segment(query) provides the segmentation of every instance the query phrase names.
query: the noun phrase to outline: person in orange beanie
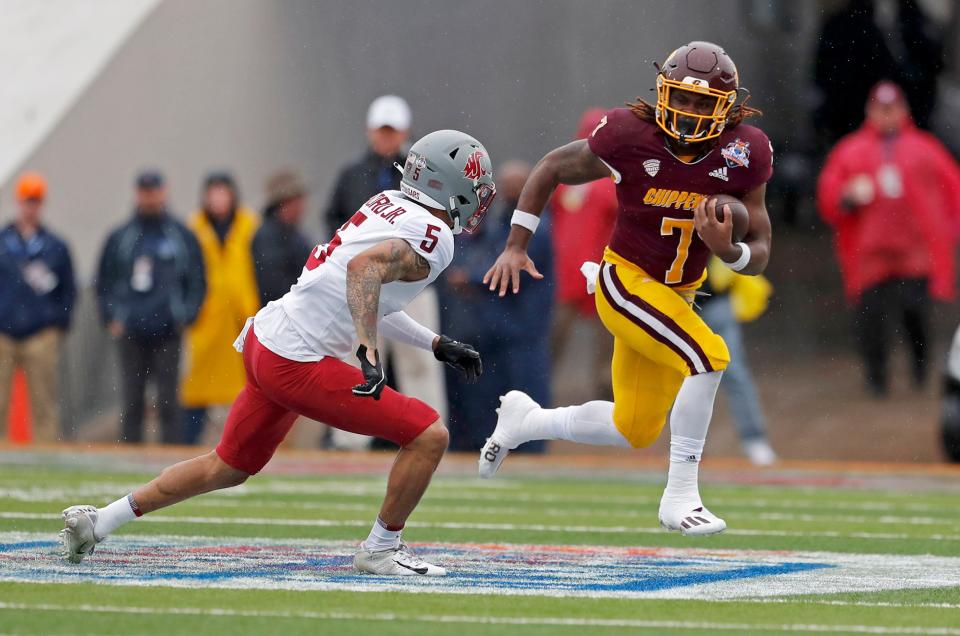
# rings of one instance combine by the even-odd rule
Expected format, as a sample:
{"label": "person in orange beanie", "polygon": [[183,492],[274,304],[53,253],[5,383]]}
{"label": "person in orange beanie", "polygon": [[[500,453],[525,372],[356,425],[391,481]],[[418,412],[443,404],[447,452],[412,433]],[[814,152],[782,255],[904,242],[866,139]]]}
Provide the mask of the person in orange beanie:
{"label": "person in orange beanie", "polygon": [[0,438],[4,437],[9,414],[12,379],[15,368],[20,367],[26,374],[33,418],[33,436],[35,441],[52,442],[60,437],[59,413],[58,366],[63,335],[69,325],[75,298],[75,284],[71,257],[67,245],[42,224],[41,219],[47,192],[46,180],[38,173],[30,172],[22,175],[16,182],[15,191],[18,207],[16,219],[0,232]]}

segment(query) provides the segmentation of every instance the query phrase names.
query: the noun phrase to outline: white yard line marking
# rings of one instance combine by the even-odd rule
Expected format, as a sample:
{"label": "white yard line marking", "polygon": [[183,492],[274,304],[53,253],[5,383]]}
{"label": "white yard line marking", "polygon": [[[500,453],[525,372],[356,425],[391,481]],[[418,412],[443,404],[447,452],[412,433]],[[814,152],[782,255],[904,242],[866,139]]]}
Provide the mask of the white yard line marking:
{"label": "white yard line marking", "polygon": [[923,603],[872,601],[850,601],[844,600],[810,599],[766,598],[754,598],[752,599],[724,599],[709,602],[733,603],[738,602],[745,602],[763,604],[788,604],[859,607],[892,608],[960,609],[960,603]]}
{"label": "white yard line marking", "polygon": [[[533,510],[529,508],[500,506],[496,507],[452,506],[438,505],[425,501],[417,508],[420,513],[488,515],[494,512],[499,515],[518,515],[529,516],[531,512],[548,517],[566,517],[649,518],[655,513],[651,510],[620,510],[580,508],[544,508]],[[930,517],[883,515],[877,516],[821,515],[778,513],[752,513],[752,518],[767,520],[812,523],[861,523],[951,526],[960,530],[960,517]],[[232,499],[204,498],[193,503],[206,508],[242,508],[328,510],[349,511],[377,511],[380,503],[331,503],[264,501],[251,502]]]}
{"label": "white yard line marking", "polygon": [[[425,500],[418,508],[420,513],[487,515],[494,513],[501,515],[519,515],[528,516],[532,513],[549,517],[630,518],[650,518],[655,513],[651,510],[622,510],[575,508],[544,508],[532,510],[530,508],[501,506],[493,507],[451,506],[437,505]],[[860,524],[869,523],[885,525],[932,525],[960,530],[960,517],[899,516],[895,515],[859,516],[822,514],[760,513],[748,513],[754,519],[808,523],[852,523]],[[282,509],[293,508],[311,510],[364,511],[377,510],[380,506],[375,502],[364,504],[260,501],[255,503],[225,499],[205,499],[195,503],[204,507],[221,508],[275,508]]]}
{"label": "white yard line marking", "polygon": [[131,614],[144,615],[182,615],[224,617],[283,618],[321,620],[340,620],[390,622],[402,621],[426,623],[510,625],[520,626],[605,627],[734,631],[742,633],[752,631],[809,632],[832,632],[865,634],[935,636],[960,636],[960,629],[945,627],[891,627],[854,624],[763,624],[624,619],[593,619],[569,617],[524,617],[423,614],[411,615],[392,613],[324,612],[299,610],[295,611],[239,610],[224,608],[193,608],[177,607],[169,608],[99,605],[68,605],[0,602],[0,609],[5,610]]}
{"label": "white yard line marking", "polygon": [[[639,510],[572,507],[568,508],[540,508],[532,510],[528,507],[500,505],[478,507],[474,506],[448,506],[433,502],[447,498],[432,497],[425,500],[418,509],[422,513],[482,515],[487,517],[491,514],[528,516],[532,512],[547,517],[581,517],[618,519],[650,518],[654,513],[652,508]],[[938,511],[950,515],[945,517],[927,516],[907,516],[886,514],[877,516],[764,512],[745,512],[755,519],[801,523],[838,524],[921,525],[938,526],[953,530],[960,529],[960,518],[943,506]],[[379,502],[360,503],[256,500],[219,493],[194,500],[190,503],[206,508],[235,508],[288,509],[353,511],[367,512],[379,509]],[[108,492],[59,491],[56,496],[50,496],[30,490],[17,491],[0,489],[0,497],[32,502],[73,500],[99,498],[105,495],[113,496],[122,490],[114,488]],[[754,508],[754,502],[727,502],[715,497],[711,502],[724,506],[728,515],[739,508]],[[654,500],[638,502],[652,505]]]}
{"label": "white yard line marking", "polygon": [[[608,504],[633,506],[659,503],[659,497],[602,495],[586,496],[522,492],[490,492],[484,488],[480,490],[437,483],[432,486],[424,501],[425,504],[443,501],[462,501],[465,497],[471,500],[501,503],[509,507],[513,504],[543,503],[584,504]],[[785,497],[775,499],[758,499],[752,496],[744,497],[719,496],[710,498],[710,504],[735,509],[829,510],[856,511],[941,513],[948,519],[960,519],[941,504],[873,501],[869,502],[840,500],[815,501]],[[328,482],[315,484],[290,483],[286,484],[276,483],[245,484],[236,488],[217,492],[213,497],[231,499],[277,494],[340,495],[382,497],[385,485],[380,482],[367,484]],[[26,501],[48,501],[96,497],[115,497],[134,489],[140,485],[103,482],[81,482],[69,488],[48,488],[29,485],[0,488],[0,497]]]}
{"label": "white yard line marking", "polygon": [[[428,522],[414,522],[410,527],[437,529],[516,531],[612,534],[662,534],[664,530],[658,527],[566,525],[497,523]],[[353,527],[369,525],[369,520],[349,519],[343,520],[242,517],[186,516],[164,516],[143,516],[140,522],[167,523],[185,523],[227,525],[255,525],[321,527]],[[888,540],[923,540],[953,542],[960,541],[960,535],[944,534],[928,534],[824,531],[793,531],[742,529],[726,529],[725,534],[733,536],[846,538]],[[1,519],[60,520],[61,515],[53,513],[0,512]]]}

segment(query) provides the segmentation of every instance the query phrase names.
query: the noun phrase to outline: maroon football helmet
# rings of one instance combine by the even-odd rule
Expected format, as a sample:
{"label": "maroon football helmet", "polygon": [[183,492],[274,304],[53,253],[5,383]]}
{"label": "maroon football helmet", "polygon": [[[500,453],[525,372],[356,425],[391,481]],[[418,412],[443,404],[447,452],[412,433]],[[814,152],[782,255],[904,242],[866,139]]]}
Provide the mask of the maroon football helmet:
{"label": "maroon football helmet", "polygon": [[[663,65],[658,67],[656,121],[659,126],[669,137],[685,144],[701,142],[718,137],[723,131],[728,113],[736,101],[739,84],[737,69],[732,60],[720,46],[709,42],[695,41],[677,49],[669,55]],[[702,100],[704,96],[711,98],[710,108],[693,110],[671,105],[671,96],[676,90],[692,93]]]}

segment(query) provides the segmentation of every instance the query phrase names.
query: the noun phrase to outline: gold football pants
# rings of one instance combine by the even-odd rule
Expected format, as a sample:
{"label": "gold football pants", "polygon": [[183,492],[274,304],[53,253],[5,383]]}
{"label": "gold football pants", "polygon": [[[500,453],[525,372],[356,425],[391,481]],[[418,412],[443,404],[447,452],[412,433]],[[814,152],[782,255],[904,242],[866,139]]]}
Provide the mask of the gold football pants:
{"label": "gold football pants", "polygon": [[599,317],[615,339],[612,366],[615,425],[633,447],[650,446],[660,434],[684,378],[690,375],[723,370],[729,362],[729,353],[723,340],[708,327],[692,307],[694,293],[702,281],[679,287],[669,287],[653,279],[641,269],[607,248],[597,284],[596,301]]}

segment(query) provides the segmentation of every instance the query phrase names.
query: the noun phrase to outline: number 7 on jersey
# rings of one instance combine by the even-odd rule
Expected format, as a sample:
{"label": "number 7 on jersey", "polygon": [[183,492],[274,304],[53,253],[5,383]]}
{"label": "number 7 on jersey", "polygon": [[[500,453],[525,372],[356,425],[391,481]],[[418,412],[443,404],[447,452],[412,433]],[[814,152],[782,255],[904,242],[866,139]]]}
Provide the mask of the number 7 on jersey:
{"label": "number 7 on jersey", "polygon": [[671,236],[679,230],[680,236],[675,257],[670,268],[666,273],[664,281],[667,284],[676,284],[682,281],[684,268],[689,255],[689,249],[692,241],[694,228],[694,221],[690,219],[663,218],[661,226],[661,236]]}

